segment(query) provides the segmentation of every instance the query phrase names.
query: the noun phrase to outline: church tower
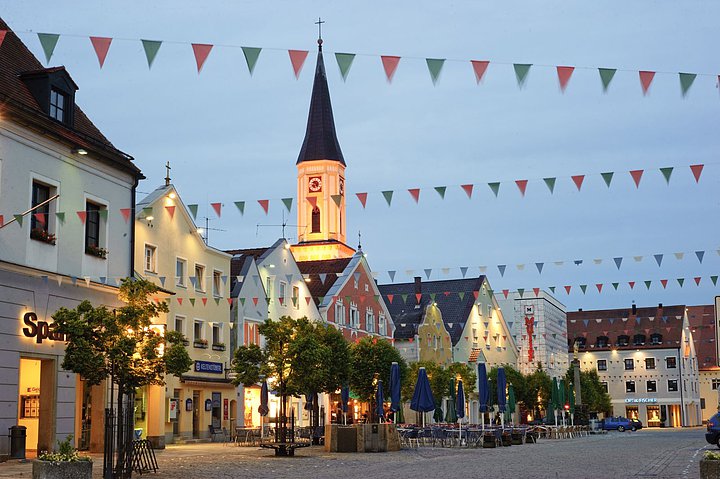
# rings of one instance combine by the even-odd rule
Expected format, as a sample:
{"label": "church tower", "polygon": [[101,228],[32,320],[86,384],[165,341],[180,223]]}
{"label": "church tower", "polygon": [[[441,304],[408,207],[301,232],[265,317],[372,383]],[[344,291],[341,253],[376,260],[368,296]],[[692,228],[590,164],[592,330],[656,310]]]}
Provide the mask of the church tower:
{"label": "church tower", "polygon": [[305,136],[296,164],[297,168],[298,200],[297,206],[298,218],[298,244],[292,246],[292,251],[297,261],[320,260],[351,257],[356,251],[346,244],[346,234],[345,161],[337,138],[322,51],[322,39],[319,38],[317,62]]}

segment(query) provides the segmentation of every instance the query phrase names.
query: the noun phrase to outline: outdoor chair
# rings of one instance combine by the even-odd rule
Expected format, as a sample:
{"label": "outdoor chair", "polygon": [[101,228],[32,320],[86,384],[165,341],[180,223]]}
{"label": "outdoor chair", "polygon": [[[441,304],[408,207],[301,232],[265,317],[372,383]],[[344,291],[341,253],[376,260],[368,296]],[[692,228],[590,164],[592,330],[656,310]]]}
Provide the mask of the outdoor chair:
{"label": "outdoor chair", "polygon": [[420,431],[417,429],[411,429],[403,431],[400,438],[401,440],[401,444],[405,447],[412,448],[414,443],[414,447],[419,447]]}
{"label": "outdoor chair", "polygon": [[447,436],[446,431],[442,428],[438,427],[434,427],[432,430],[432,445],[434,448],[437,442],[440,446],[444,447],[453,440]]}
{"label": "outdoor chair", "polygon": [[226,428],[214,427],[213,425],[209,425],[209,431],[210,437],[212,442],[216,442],[219,437],[223,442],[229,441],[229,435]]}
{"label": "outdoor chair", "polygon": [[423,445],[432,445],[432,429],[430,428],[425,428],[419,432],[419,439],[421,439],[423,443]]}

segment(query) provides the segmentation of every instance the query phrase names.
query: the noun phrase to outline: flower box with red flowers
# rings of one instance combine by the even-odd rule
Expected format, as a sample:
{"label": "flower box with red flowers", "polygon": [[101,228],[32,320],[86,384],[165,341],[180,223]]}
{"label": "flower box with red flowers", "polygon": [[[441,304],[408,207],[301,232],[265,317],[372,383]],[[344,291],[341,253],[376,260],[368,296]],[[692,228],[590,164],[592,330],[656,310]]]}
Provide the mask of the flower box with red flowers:
{"label": "flower box with red flowers", "polygon": [[85,247],[85,253],[89,255],[97,257],[102,259],[106,259],[108,252],[105,248],[89,245]]}
{"label": "flower box with red flowers", "polygon": [[30,238],[34,240],[40,241],[52,245],[56,245],[56,236],[41,228],[35,228],[30,230]]}

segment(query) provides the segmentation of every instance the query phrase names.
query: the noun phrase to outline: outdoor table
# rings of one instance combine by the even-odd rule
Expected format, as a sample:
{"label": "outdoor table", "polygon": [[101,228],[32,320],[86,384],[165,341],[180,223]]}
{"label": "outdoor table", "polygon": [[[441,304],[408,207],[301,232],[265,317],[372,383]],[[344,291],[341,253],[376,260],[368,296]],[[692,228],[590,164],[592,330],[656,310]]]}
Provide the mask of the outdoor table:
{"label": "outdoor table", "polygon": [[242,443],[250,445],[255,443],[255,439],[257,436],[259,440],[259,434],[260,429],[255,427],[250,427],[238,426],[235,430],[235,445],[241,445]]}

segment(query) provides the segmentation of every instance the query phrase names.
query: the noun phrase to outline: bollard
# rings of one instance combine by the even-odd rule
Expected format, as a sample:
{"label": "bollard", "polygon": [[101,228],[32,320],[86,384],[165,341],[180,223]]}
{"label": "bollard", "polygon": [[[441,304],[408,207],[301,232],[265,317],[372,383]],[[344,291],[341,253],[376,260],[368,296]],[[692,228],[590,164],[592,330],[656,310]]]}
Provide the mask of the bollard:
{"label": "bollard", "polygon": [[10,434],[10,459],[25,459],[26,453],[26,427],[24,426],[15,425],[9,428]]}

